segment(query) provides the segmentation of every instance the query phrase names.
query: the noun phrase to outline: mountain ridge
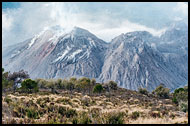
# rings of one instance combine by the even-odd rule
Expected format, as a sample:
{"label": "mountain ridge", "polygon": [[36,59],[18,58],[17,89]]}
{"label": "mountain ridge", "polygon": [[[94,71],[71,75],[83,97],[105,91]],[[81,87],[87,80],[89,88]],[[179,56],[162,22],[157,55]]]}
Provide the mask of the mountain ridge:
{"label": "mountain ridge", "polygon": [[[118,83],[120,87],[136,90],[140,87],[145,87],[149,90],[153,89],[161,83],[165,83],[169,88],[174,89],[184,83],[188,81],[186,68],[188,68],[188,64],[183,65],[184,68],[179,72],[177,71],[182,63],[179,61],[177,51],[172,54],[173,56],[166,57],[164,52],[160,49],[163,48],[170,50],[168,45],[158,43],[159,41],[168,40],[162,37],[158,38],[145,31],[138,31],[122,34],[112,39],[111,43],[108,43],[98,38],[87,30],[75,26],[72,30],[66,32],[62,29],[58,27],[54,27],[53,31],[48,29],[43,31],[20,46],[14,48],[10,51],[3,53],[3,65],[5,69],[17,71],[21,69],[24,69],[28,71],[32,78],[65,78],[73,76],[84,76],[97,79],[102,82],[105,82],[112,79]],[[185,57],[180,60],[187,62],[187,55],[185,50],[184,55]],[[187,40],[182,34],[181,44],[182,43]],[[169,59],[172,58],[179,63],[177,65]],[[171,72],[174,68],[174,73]]]}

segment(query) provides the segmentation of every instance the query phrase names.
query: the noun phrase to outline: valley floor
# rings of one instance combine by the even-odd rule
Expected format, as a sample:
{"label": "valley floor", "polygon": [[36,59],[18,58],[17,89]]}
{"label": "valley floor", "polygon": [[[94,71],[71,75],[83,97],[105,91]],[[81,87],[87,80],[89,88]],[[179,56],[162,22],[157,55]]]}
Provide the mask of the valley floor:
{"label": "valley floor", "polygon": [[188,123],[188,113],[186,113],[179,111],[177,106],[169,99],[160,99],[156,97],[144,95],[134,91],[123,89],[119,89],[114,92],[110,93],[95,94],[89,95],[76,92],[72,92],[60,90],[58,94],[53,94],[46,91],[42,91],[38,93],[34,94],[21,94],[17,93],[13,94],[9,94],[2,96],[2,121],[4,124],[9,123],[38,123],[53,124],[57,123],[70,124],[88,123],[95,124],[116,124],[120,123],[129,124],[165,124]]}

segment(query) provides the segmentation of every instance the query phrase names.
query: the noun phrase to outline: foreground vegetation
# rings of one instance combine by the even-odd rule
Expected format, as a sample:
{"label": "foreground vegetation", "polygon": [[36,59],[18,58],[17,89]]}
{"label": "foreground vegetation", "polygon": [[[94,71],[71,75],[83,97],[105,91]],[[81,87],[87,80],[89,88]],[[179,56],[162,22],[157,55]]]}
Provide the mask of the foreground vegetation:
{"label": "foreground vegetation", "polygon": [[36,124],[40,123],[51,124],[119,124],[142,123],[188,123],[188,87],[180,88],[175,90],[174,93],[170,93],[168,89],[162,84],[157,87],[153,92],[149,92],[144,88],[139,88],[139,91],[135,91],[119,88],[114,81],[110,81],[107,83],[96,83],[96,80],[83,77],[79,79],[75,78],[65,79],[48,80],[42,79],[31,80],[25,71],[16,72],[12,74],[3,71],[2,76],[3,80],[2,83],[3,88],[2,105],[2,122],[5,124],[25,124],[32,123]]}

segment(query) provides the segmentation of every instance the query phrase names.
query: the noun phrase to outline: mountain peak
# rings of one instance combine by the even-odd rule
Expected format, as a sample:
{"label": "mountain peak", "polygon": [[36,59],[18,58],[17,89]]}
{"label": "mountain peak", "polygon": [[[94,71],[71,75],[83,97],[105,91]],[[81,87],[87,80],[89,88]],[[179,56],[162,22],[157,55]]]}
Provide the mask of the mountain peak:
{"label": "mountain peak", "polygon": [[96,37],[94,35],[87,30],[79,27],[75,26],[70,33],[75,36],[91,36]]}

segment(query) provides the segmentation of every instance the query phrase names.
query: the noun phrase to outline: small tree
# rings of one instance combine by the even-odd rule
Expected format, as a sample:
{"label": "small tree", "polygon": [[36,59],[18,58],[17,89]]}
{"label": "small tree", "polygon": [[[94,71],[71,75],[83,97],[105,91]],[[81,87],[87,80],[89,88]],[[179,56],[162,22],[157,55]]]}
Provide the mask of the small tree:
{"label": "small tree", "polygon": [[55,82],[53,80],[49,80],[51,81],[48,81],[47,86],[47,88],[50,88],[52,93],[53,93],[57,92],[55,90]]}
{"label": "small tree", "polygon": [[172,100],[173,100],[174,103],[179,104],[180,101],[184,101],[184,102],[188,101],[188,89],[187,91],[185,86],[184,88],[179,88],[174,91]]}
{"label": "small tree", "polygon": [[101,84],[96,84],[94,87],[93,92],[96,93],[101,93],[103,90],[103,88]]}
{"label": "small tree", "polygon": [[25,79],[21,84],[21,90],[24,92],[28,93],[37,92],[38,91],[38,87],[36,82],[30,79]]}
{"label": "small tree", "polygon": [[49,83],[45,80],[40,78],[38,79],[37,79],[34,81],[38,84],[39,88],[46,89],[47,87],[47,83]]}
{"label": "small tree", "polygon": [[12,81],[10,80],[14,81],[13,88],[13,92],[15,92],[18,87],[18,86],[24,79],[28,79],[29,78],[29,74],[25,71],[23,70],[18,71],[20,72],[14,72],[13,74],[9,74],[8,79],[8,80]]}
{"label": "small tree", "polygon": [[14,82],[13,81],[9,81],[8,79],[9,73],[8,72],[4,72],[4,68],[2,68],[2,88],[3,92],[6,92],[8,88],[9,90],[13,85]]}
{"label": "small tree", "polygon": [[66,85],[66,89],[68,89],[71,93],[72,91],[73,90],[75,85],[71,82],[68,82]]}
{"label": "small tree", "polygon": [[171,91],[167,88],[165,88],[163,84],[160,84],[152,93],[157,95],[158,97],[165,98],[169,98],[169,91]]}
{"label": "small tree", "polygon": [[57,79],[56,84],[56,88],[58,89],[62,89],[62,79]]}
{"label": "small tree", "polygon": [[139,93],[143,94],[148,95],[149,92],[148,92],[146,88],[140,88],[138,89]]}
{"label": "small tree", "polygon": [[84,77],[80,79],[79,78],[79,82],[81,89],[82,87],[83,93],[86,93],[86,90],[88,90],[90,94],[90,92],[91,82],[89,78]]}
{"label": "small tree", "polygon": [[109,81],[108,86],[109,84],[110,89],[115,90],[117,90],[117,83],[113,81]]}
{"label": "small tree", "polygon": [[96,84],[96,79],[94,78],[92,78],[91,82],[92,86],[95,86]]}

